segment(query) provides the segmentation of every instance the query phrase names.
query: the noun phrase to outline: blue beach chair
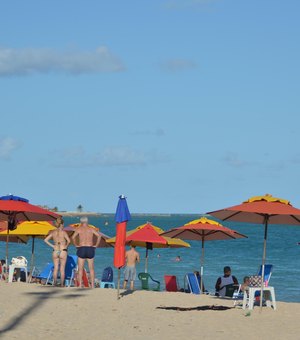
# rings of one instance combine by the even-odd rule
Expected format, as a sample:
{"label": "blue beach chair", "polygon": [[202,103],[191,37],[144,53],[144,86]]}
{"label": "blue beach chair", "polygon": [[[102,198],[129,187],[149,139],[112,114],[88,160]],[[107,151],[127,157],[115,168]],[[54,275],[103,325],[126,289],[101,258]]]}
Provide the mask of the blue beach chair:
{"label": "blue beach chair", "polygon": [[44,284],[47,285],[51,281],[52,283],[53,275],[54,264],[52,263],[48,263],[44,268],[38,275],[32,277],[39,280],[44,281]]}
{"label": "blue beach chair", "polygon": [[65,269],[65,283],[67,287],[70,287],[74,281],[75,274],[77,270],[78,256],[74,255],[68,255]]}
{"label": "blue beach chair", "polygon": [[188,290],[187,291],[193,294],[195,294],[199,295],[201,292],[200,285],[199,287],[199,282],[197,276],[193,273],[189,273],[185,275],[184,282],[184,284],[185,288],[187,283],[187,285]]}
{"label": "blue beach chair", "polygon": [[[273,269],[273,265],[269,264],[265,264],[264,275],[264,279],[263,281],[268,283],[266,284],[268,284],[272,274]],[[261,276],[262,274],[262,264],[259,268],[258,273],[257,275]]]}

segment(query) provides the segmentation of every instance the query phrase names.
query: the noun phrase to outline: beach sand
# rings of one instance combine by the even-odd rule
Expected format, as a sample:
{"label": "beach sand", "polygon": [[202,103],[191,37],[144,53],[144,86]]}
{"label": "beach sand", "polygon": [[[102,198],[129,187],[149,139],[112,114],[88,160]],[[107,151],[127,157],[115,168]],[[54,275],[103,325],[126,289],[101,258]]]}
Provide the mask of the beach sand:
{"label": "beach sand", "polygon": [[235,308],[224,310],[197,310],[185,311],[158,309],[156,307],[176,307],[189,308],[203,306],[222,306],[233,307],[233,301],[207,296],[200,296],[182,293],[136,291],[132,293],[125,292],[121,298],[117,301],[116,290],[98,288],[93,290],[87,289],[47,287],[34,284],[15,283],[9,284],[1,282],[0,333],[0,339],[21,339],[25,338],[38,339],[84,339],[88,338],[101,339],[237,339],[300,339],[300,303],[277,303],[277,311],[264,307],[261,314],[257,306],[252,312],[250,316],[246,316],[247,312],[239,308]]}

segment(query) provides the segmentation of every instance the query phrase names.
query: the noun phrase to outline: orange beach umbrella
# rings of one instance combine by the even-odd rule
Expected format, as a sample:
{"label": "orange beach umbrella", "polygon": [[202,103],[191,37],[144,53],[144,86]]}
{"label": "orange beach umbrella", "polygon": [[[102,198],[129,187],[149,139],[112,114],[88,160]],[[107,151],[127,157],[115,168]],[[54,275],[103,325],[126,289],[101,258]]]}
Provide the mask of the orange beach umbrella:
{"label": "orange beach umbrella", "polygon": [[246,236],[223,226],[219,223],[213,220],[209,219],[205,217],[201,217],[200,219],[194,220],[180,227],[172,229],[163,233],[162,236],[174,237],[187,240],[198,240],[202,242],[201,268],[200,274],[201,276],[201,291],[203,294],[203,278],[204,256],[204,244],[206,241],[219,240],[224,240],[242,238],[246,238]]}

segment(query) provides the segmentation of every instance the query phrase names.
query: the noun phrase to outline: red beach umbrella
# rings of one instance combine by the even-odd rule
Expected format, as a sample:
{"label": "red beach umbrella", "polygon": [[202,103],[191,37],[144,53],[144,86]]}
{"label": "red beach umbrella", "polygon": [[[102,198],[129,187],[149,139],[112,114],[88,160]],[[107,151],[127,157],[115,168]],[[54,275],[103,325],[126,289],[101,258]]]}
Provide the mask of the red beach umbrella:
{"label": "red beach umbrella", "polygon": [[137,229],[126,238],[126,242],[135,241],[139,242],[154,243],[166,244],[167,242],[154,228],[150,223],[147,223],[143,228]]}
{"label": "red beach umbrella", "polygon": [[18,221],[46,221],[55,220],[61,216],[50,211],[39,207],[35,205],[30,204],[27,199],[11,195],[0,197],[0,221],[8,221],[8,229],[12,230],[15,228]]}
{"label": "red beach umbrella", "polygon": [[[221,220],[225,221],[244,222],[260,224],[264,224],[264,240],[262,262],[262,277],[264,277],[264,273],[266,257],[266,248],[268,228],[268,224],[295,225],[300,225],[300,210],[292,206],[288,200],[274,197],[271,195],[267,194],[263,196],[256,196],[251,198],[239,205],[238,205],[208,213]],[[261,295],[262,297],[264,283],[262,279]],[[262,308],[262,299],[260,299],[260,308]]]}
{"label": "red beach umbrella", "polygon": [[145,272],[147,272],[148,268],[148,250],[153,248],[153,244],[162,244],[166,245],[167,244],[167,240],[161,236],[160,235],[150,223],[147,223],[146,225],[139,229],[137,229],[130,234],[126,239],[126,243],[135,242],[145,242],[146,244],[146,253],[145,268]]}
{"label": "red beach umbrella", "polygon": [[202,245],[201,266],[201,273],[200,271],[201,279],[201,291],[203,294],[203,280],[204,254],[204,245],[205,241],[220,240],[224,240],[242,238],[246,238],[246,236],[223,226],[219,223],[205,217],[201,217],[200,219],[194,220],[180,227],[172,229],[163,233],[162,236],[166,236],[174,238],[178,238],[186,240],[197,240],[201,241]]}
{"label": "red beach umbrella", "polygon": [[[16,229],[18,222],[23,221],[45,221],[56,220],[60,215],[54,213],[48,210],[39,207],[35,205],[30,204],[28,200],[24,198],[12,195],[9,195],[0,197],[0,221],[8,221],[7,232],[7,240],[9,236],[9,231]],[[7,263],[8,258],[6,258]],[[8,255],[8,249],[7,252]]]}

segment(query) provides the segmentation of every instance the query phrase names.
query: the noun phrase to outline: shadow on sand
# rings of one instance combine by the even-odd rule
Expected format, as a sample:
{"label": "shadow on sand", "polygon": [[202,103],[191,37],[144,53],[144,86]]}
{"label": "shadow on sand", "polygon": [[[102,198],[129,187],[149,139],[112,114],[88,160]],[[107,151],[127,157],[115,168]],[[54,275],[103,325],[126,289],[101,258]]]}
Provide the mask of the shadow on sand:
{"label": "shadow on sand", "polygon": [[125,290],[125,291],[120,293],[119,295],[120,297],[124,297],[130,295],[132,295],[134,292],[134,290]]}
{"label": "shadow on sand", "polygon": [[169,307],[159,306],[161,307],[156,307],[156,309],[172,310],[177,311],[205,311],[209,310],[218,311],[222,311],[234,308],[234,307],[221,306],[209,305],[204,305],[206,306],[188,307],[174,307],[176,306]]}
{"label": "shadow on sand", "polygon": [[72,298],[72,299],[81,297],[84,294],[76,294],[72,293],[70,294],[60,295],[60,289],[52,289],[42,292],[34,292],[26,293],[24,294],[33,296],[33,302],[26,308],[21,311],[18,315],[12,316],[11,321],[8,322],[6,326],[0,329],[0,337],[6,333],[15,329],[22,324],[31,317],[31,314],[34,310],[35,312],[39,309],[50,299],[56,298],[64,299],[68,299]]}

